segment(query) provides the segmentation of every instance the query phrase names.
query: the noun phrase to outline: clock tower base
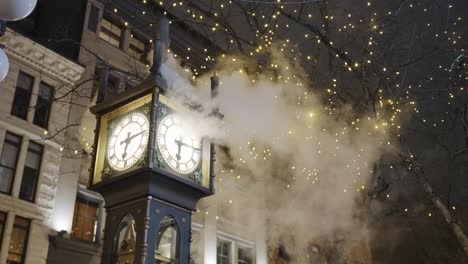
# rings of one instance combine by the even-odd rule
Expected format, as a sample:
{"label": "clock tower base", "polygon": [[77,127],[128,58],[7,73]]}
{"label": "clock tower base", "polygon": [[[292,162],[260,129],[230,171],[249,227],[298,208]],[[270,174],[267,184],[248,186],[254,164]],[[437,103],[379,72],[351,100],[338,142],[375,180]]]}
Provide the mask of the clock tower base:
{"label": "clock tower base", "polygon": [[191,211],[169,204],[154,197],[148,196],[111,207],[107,208],[106,228],[104,238],[102,261],[103,264],[115,264],[133,263],[138,264],[171,263],[190,264],[191,218]]}
{"label": "clock tower base", "polygon": [[103,247],[102,264],[125,264],[129,263],[142,264],[167,263],[190,264],[191,223],[192,211],[196,210],[195,206],[199,199],[207,195],[206,191],[195,184],[189,185],[180,185],[180,179],[166,175],[164,170],[154,169],[144,169],[135,171],[96,185],[92,187],[104,196],[107,212]]}

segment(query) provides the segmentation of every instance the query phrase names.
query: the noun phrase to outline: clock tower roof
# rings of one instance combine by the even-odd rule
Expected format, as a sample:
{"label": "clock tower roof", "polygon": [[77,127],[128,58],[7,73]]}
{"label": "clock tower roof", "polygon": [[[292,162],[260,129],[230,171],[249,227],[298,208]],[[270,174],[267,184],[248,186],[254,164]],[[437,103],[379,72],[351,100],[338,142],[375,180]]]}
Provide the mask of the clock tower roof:
{"label": "clock tower roof", "polygon": [[155,76],[151,75],[144,81],[135,87],[127,90],[113,97],[105,98],[102,102],[98,103],[90,108],[91,113],[96,114],[102,114],[113,110],[129,102],[144,96],[151,93],[154,89],[158,89],[165,90],[158,86],[155,82]]}

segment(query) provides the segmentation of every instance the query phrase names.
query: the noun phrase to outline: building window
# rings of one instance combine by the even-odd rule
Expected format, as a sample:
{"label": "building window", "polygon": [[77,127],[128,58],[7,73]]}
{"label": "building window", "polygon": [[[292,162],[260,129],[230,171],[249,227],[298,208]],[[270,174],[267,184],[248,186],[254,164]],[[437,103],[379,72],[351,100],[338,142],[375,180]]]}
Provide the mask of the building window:
{"label": "building window", "polygon": [[13,229],[11,235],[10,243],[9,248],[7,260],[7,264],[23,264],[25,260],[26,251],[27,243],[29,232],[30,225],[30,221],[31,220],[16,216],[14,222]]}
{"label": "building window", "polygon": [[44,128],[47,128],[50,115],[53,98],[53,91],[54,91],[53,87],[42,82],[40,84],[38,97],[37,100],[33,122],[34,124]]}
{"label": "building window", "polygon": [[73,227],[71,237],[81,240],[92,242],[96,242],[97,228],[98,224],[99,208],[99,204],[85,199],[81,197],[77,197],[74,214],[73,221]]}
{"label": "building window", "polygon": [[138,60],[146,63],[147,61],[147,43],[146,45],[144,41],[133,34],[131,34],[129,49],[129,52],[132,57]]}
{"label": "building window", "polygon": [[221,239],[218,238],[217,243],[217,263],[220,264],[231,264],[232,253],[231,250],[232,246],[232,242],[227,240]]}
{"label": "building window", "polygon": [[35,200],[35,196],[39,175],[43,151],[43,146],[34,142],[30,142],[28,148],[23,175],[21,183],[19,198],[25,200],[33,202]]}
{"label": "building window", "polygon": [[6,221],[7,213],[5,212],[1,212],[0,210],[0,245],[2,244],[3,236]]}
{"label": "building window", "polygon": [[18,77],[15,92],[11,113],[13,115],[25,120],[27,119],[27,115],[31,96],[34,82],[34,78],[26,73],[20,71]]}
{"label": "building window", "polygon": [[99,10],[96,6],[92,5],[91,6],[89,15],[88,26],[88,30],[95,32],[97,31],[98,20],[99,16]]}
{"label": "building window", "polygon": [[120,43],[122,32],[122,28],[114,24],[110,21],[104,18],[101,21],[101,27],[99,35],[99,37],[112,45],[116,47],[120,47]]}
{"label": "building window", "polygon": [[252,248],[242,246],[238,246],[237,254],[238,258],[238,264],[252,264]]}
{"label": "building window", "polygon": [[10,194],[14,176],[16,171],[17,162],[21,145],[22,138],[19,136],[9,132],[6,132],[5,140],[3,145],[2,152],[0,160],[0,192]]}

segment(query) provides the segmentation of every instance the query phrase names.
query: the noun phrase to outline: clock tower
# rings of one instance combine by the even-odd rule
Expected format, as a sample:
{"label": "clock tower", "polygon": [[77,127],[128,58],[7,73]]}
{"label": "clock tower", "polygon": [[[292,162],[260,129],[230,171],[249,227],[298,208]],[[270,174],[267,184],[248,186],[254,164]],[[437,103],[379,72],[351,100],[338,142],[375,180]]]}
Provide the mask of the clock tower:
{"label": "clock tower", "polygon": [[184,116],[191,111],[191,107],[171,99],[167,93],[166,83],[160,72],[163,50],[167,50],[168,36],[168,21],[161,17],[160,30],[155,42],[155,57],[151,76],[138,86],[111,98],[102,99],[107,81],[107,70],[103,71],[97,103],[91,110],[97,119],[97,124],[90,187],[103,195],[107,212],[102,257],[102,264],[126,263],[145,264],[163,263],[186,264],[190,263],[191,217],[199,199],[213,194],[213,171],[214,153],[213,146],[208,138],[199,135],[184,120]]}

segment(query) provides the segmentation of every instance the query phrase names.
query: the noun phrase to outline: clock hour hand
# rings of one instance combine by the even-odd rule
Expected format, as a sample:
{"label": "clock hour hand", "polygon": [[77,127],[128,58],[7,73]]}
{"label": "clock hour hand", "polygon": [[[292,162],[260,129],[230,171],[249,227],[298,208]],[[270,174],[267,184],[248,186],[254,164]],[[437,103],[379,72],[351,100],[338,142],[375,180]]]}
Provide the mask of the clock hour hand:
{"label": "clock hour hand", "polygon": [[120,142],[121,145],[125,143],[125,144],[129,144],[131,140],[140,135],[146,132],[146,130],[145,130],[143,131],[142,131],[131,136],[130,137],[131,132],[128,132],[128,135],[126,139]]}
{"label": "clock hour hand", "polygon": [[127,137],[125,140],[121,141],[120,145],[125,144],[124,152],[122,154],[122,159],[126,159],[125,158],[127,154],[127,149],[129,144],[131,140],[130,138],[131,136],[131,132],[128,132]]}
{"label": "clock hour hand", "polygon": [[179,146],[184,146],[192,149],[197,151],[201,151],[201,149],[185,143],[181,140],[175,140],[176,144]]}
{"label": "clock hour hand", "polygon": [[123,151],[122,158],[125,159],[127,152],[128,146],[132,140],[133,139],[138,136],[146,132],[146,130],[140,132],[135,134],[136,135],[131,135],[131,132],[128,132],[127,137],[126,139],[120,142],[121,145],[125,144],[124,153]]}
{"label": "clock hour hand", "polygon": [[182,141],[180,140],[175,140],[175,144],[176,143],[178,147],[178,151],[176,155],[177,160],[180,161],[181,158],[180,154],[182,145]]}

